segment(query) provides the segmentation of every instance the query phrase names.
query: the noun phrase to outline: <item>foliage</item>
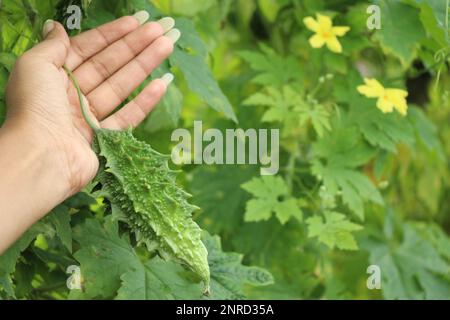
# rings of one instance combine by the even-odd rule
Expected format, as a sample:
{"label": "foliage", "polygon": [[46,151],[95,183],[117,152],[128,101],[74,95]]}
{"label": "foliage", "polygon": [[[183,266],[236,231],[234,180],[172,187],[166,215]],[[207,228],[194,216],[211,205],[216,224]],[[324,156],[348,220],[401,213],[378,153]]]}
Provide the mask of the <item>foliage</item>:
{"label": "foliage", "polygon": [[[111,181],[115,188],[99,191],[93,186],[63,203],[32,228],[0,258],[0,298],[103,299],[234,299],[242,298],[303,299],[448,299],[450,295],[450,141],[450,37],[448,1],[428,0],[327,1],[323,0],[164,0],[70,1],[4,0],[0,5],[0,90],[4,91],[8,75],[16,58],[39,40],[43,21],[52,17],[65,20],[64,7],[69,2],[83,6],[83,29],[91,28],[116,17],[146,8],[154,19],[168,15],[174,16],[183,35],[170,59],[150,76],[155,79],[170,70],[177,76],[166,97],[144,123],[134,131],[135,137],[152,145],[151,155],[160,166],[164,161],[158,152],[169,154],[173,144],[170,140],[171,131],[178,127],[192,128],[194,120],[202,120],[204,128],[259,128],[280,129],[280,172],[275,176],[261,176],[255,165],[184,165],[177,184],[193,195],[189,209],[180,214],[166,203],[162,212],[172,221],[190,223],[193,204],[201,208],[192,217],[203,230],[201,240],[187,249],[206,247],[211,278],[211,297],[202,296],[202,277],[177,259],[166,261],[159,248],[145,245],[135,232],[141,226],[123,222],[137,216],[120,207],[125,204],[107,195],[117,189],[121,195],[126,194],[126,207],[141,201],[136,190],[130,192],[134,179],[124,175],[121,181]],[[337,50],[336,44],[311,47],[309,40],[329,27],[324,19],[320,30],[307,17],[319,18],[318,14],[329,17],[334,26],[350,27],[341,30],[331,29],[342,50]],[[81,266],[82,290],[67,290],[67,266]],[[381,30],[368,30],[367,25],[367,7],[374,3],[381,8]],[[369,265],[378,265],[381,270],[381,290],[369,290],[366,285]],[[383,110],[390,110],[392,105],[403,111],[403,99],[407,91],[407,112],[384,113],[379,108],[387,91],[389,96]],[[170,177],[170,184],[182,203],[188,206],[186,196]],[[366,79],[376,80],[383,88],[377,85],[359,92]],[[5,116],[5,97],[0,93],[0,122]],[[157,183],[157,178],[148,178],[153,188]],[[105,174],[98,179],[111,180],[111,175]],[[132,139],[125,131],[123,141]],[[179,221],[175,218],[188,216],[188,220]]]}

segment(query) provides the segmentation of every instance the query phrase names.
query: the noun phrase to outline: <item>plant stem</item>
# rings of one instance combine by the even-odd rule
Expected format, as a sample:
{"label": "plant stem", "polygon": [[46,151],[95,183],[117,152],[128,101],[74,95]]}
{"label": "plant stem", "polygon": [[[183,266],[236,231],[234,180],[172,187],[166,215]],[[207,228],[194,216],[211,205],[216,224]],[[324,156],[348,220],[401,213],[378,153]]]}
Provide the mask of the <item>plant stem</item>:
{"label": "plant stem", "polygon": [[76,89],[82,113],[85,120],[88,124],[91,129],[95,132],[101,129],[93,122],[88,113],[87,107],[84,103],[83,96],[77,80],[69,69],[64,65],[64,68],[67,73],[72,81]]}

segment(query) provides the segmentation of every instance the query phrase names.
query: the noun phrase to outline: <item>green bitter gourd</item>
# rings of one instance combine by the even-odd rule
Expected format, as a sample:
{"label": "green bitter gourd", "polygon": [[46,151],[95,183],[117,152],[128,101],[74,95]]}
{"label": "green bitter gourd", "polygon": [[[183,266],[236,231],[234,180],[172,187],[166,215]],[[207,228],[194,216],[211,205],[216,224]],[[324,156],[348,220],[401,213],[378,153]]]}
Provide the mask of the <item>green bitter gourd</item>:
{"label": "green bitter gourd", "polygon": [[67,72],[72,80],[77,91],[83,115],[90,127],[94,130],[96,150],[99,157],[100,168],[97,178],[102,187],[102,192],[107,195],[111,204],[120,210],[126,223],[135,234],[138,242],[144,243],[150,248],[155,248],[164,259],[172,259],[184,264],[201,277],[205,285],[205,294],[209,292],[210,273],[207,258],[207,251],[201,239],[201,230],[192,219],[192,212],[198,208],[188,203],[189,194],[182,190],[176,183],[176,171],[171,170],[168,165],[169,156],[162,155],[154,150],[147,144],[134,138],[131,131],[118,131],[99,128],[90,120],[77,80],[66,67]]}

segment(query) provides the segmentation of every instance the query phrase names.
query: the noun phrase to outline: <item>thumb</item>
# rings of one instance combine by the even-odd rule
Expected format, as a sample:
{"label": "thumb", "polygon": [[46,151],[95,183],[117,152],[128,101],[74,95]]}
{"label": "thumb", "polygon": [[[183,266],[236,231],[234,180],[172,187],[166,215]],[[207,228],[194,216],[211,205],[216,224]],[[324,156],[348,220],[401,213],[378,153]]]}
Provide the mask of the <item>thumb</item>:
{"label": "thumb", "polygon": [[39,44],[32,49],[30,53],[32,53],[38,56],[48,62],[52,63],[59,68],[63,66],[69,51],[70,45],[70,41],[68,36],[66,32],[61,24],[55,21],[51,20],[47,20],[44,24],[43,28],[43,32],[44,40]]}

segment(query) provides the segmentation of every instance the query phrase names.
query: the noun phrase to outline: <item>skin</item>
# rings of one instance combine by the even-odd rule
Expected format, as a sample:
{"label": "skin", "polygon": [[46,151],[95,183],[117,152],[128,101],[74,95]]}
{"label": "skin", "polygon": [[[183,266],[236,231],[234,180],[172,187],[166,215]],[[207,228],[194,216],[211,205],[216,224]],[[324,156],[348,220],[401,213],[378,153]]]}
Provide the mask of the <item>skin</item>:
{"label": "skin", "polygon": [[91,113],[91,118],[96,120],[102,128],[125,129],[139,125],[166,92],[166,83],[161,80],[155,80],[145,87],[136,98],[117,112],[113,112],[148,76],[154,69],[173,52],[173,41],[164,35],[164,30],[158,23],[152,22],[141,25],[134,17],[126,16],[105,25],[70,38],[59,23],[54,22],[52,30],[46,35],[45,39],[18,59],[8,82],[7,93],[7,118],[4,125],[0,130],[0,254],[19,238],[26,230],[64,200],[78,192],[93,179],[98,169],[98,160],[91,148],[93,133],[82,117],[76,91],[62,67],[66,65],[77,78]]}

